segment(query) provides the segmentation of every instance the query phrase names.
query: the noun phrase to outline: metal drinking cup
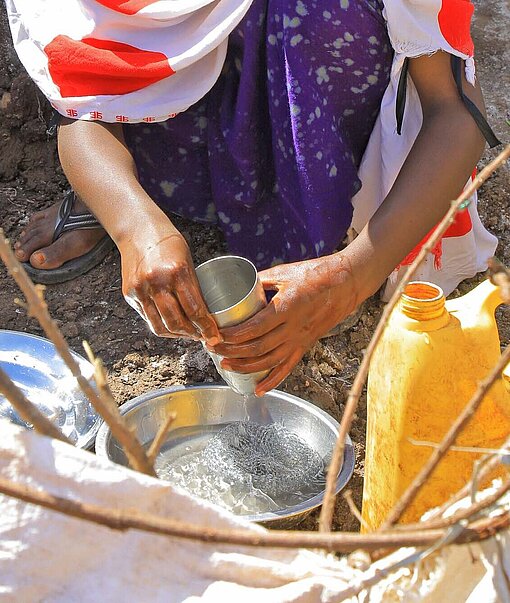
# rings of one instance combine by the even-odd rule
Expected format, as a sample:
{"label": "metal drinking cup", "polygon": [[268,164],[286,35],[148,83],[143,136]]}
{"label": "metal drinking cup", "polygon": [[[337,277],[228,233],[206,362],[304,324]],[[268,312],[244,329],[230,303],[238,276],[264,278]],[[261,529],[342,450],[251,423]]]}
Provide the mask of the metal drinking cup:
{"label": "metal drinking cup", "polygon": [[[197,267],[196,272],[205,302],[215,321],[220,328],[238,325],[251,317],[267,305],[264,289],[258,277],[256,267],[247,259],[237,256],[220,256],[207,261]],[[264,371],[248,374],[243,374],[223,369],[220,364],[222,357],[209,351],[211,357],[219,373],[227,383],[234,391],[243,395],[250,395],[254,393],[256,384],[267,375],[269,371]]]}

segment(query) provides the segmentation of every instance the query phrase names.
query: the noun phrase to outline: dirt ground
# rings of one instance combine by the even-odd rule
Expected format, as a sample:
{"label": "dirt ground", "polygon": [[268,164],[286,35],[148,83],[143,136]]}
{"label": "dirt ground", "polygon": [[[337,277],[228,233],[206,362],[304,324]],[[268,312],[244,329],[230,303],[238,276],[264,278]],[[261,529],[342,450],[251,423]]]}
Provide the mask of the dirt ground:
{"label": "dirt ground", "polygon": [[[118,252],[112,252],[102,265],[72,282],[47,287],[46,297],[50,311],[61,327],[71,347],[82,354],[82,340],[86,339],[107,366],[111,385],[119,403],[151,390],[181,384],[216,382],[220,380],[210,360],[199,344],[182,340],[159,339],[151,334],[145,324],[122,299]],[[24,72],[12,48],[3,3],[0,3],[0,225],[13,242],[33,211],[47,206],[60,197],[67,185],[56,156],[55,141],[46,136],[46,125],[49,115],[48,105]],[[358,324],[341,335],[322,341],[308,354],[280,388],[311,401],[340,420],[347,393],[380,314],[383,305],[375,296],[368,303]],[[477,45],[478,73],[484,92],[490,121],[503,143],[510,141],[510,112],[508,102],[510,95],[510,52],[507,41],[510,13],[506,0],[477,0],[473,34]],[[507,166],[491,179],[480,191],[480,209],[484,223],[500,240],[497,256],[510,266],[510,170]],[[41,329],[13,300],[19,293],[15,284],[0,267],[0,328],[42,334]],[[180,227],[188,238],[197,264],[223,251],[221,235],[213,228],[180,221]],[[355,502],[360,506],[364,460],[366,410],[363,399],[351,432],[357,455],[355,473],[348,487],[352,490]],[[358,525],[340,496],[335,517],[335,528],[343,530],[357,530]],[[510,341],[510,310],[499,309],[498,317],[503,345]],[[469,291],[482,277],[461,283],[458,293]],[[315,529],[317,516],[316,512],[302,525],[306,528]],[[480,165],[485,165],[497,152],[486,150]]]}

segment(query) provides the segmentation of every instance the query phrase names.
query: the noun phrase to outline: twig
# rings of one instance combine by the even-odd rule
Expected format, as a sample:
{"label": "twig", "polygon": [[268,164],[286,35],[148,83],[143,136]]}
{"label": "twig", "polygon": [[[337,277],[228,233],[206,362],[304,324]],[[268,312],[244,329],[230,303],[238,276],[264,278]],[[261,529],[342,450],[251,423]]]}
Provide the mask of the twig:
{"label": "twig", "polygon": [[373,575],[365,578],[359,582],[338,593],[338,601],[344,601],[357,595],[362,591],[372,587],[399,569],[416,563],[424,559],[435,552],[454,541],[461,532],[464,526],[462,525],[456,525],[451,527],[441,539],[425,550],[420,550],[416,551],[404,558],[389,566],[375,570]]}
{"label": "twig", "polygon": [[[468,496],[472,488],[473,477],[470,481],[449,498],[449,500],[445,503],[431,512],[428,521],[444,514],[446,510],[458,501],[467,496]],[[501,456],[498,454],[490,454],[481,458],[480,461],[483,465],[477,473],[477,479],[482,482],[491,472],[501,464]],[[510,449],[510,437],[502,445],[502,449]]]}
{"label": "twig", "polygon": [[88,342],[84,340],[82,343],[84,349],[87,355],[89,362],[94,366],[94,379],[97,387],[101,395],[102,400],[107,404],[113,413],[118,407],[114,398],[108,385],[106,372],[103,364],[101,360],[95,356]]}
{"label": "twig", "polygon": [[436,518],[436,517],[416,523],[410,524],[403,524],[394,527],[399,531],[412,531],[418,529],[441,529],[452,525],[463,519],[470,519],[477,514],[498,502],[506,493],[510,491],[510,478],[502,483],[492,494],[473,504],[466,508],[458,510],[457,512],[447,517]]}
{"label": "twig", "polygon": [[165,421],[160,427],[155,437],[148,450],[147,454],[149,461],[153,466],[161,447],[165,441],[169,430],[172,424],[175,420],[177,416],[175,412],[170,412],[167,416]]}
{"label": "twig", "polygon": [[[505,456],[510,454],[510,450],[502,448],[501,449],[491,448],[476,447],[464,446],[456,446],[452,445],[449,449],[450,451],[459,452],[467,452],[479,454],[487,454]],[[407,438],[408,442],[415,446],[437,448],[439,447],[439,443],[429,441],[425,440],[417,440],[411,437]]]}
{"label": "twig", "polygon": [[[105,508],[96,505],[60,497],[24,484],[18,484],[0,477],[0,493],[70,516],[95,523],[116,530],[136,529],[145,532],[209,543],[259,547],[284,548],[315,548],[330,551],[351,552],[358,549],[373,550],[396,548],[403,546],[430,546],[445,536],[445,530],[417,530],[413,532],[389,531],[385,533],[374,532],[363,536],[358,533],[328,533],[267,530],[254,532],[240,529],[218,529],[203,525],[189,524],[176,520],[128,509],[124,510]],[[492,536],[498,531],[510,527],[510,511],[506,511],[496,517],[484,518],[473,522],[462,529],[455,540],[457,544],[483,540]]]}
{"label": "twig", "polygon": [[510,270],[503,265],[497,258],[494,257],[489,260],[489,269],[491,282],[499,287],[503,301],[507,304],[510,304]]}
{"label": "twig", "polygon": [[385,529],[397,522],[407,508],[412,502],[440,461],[461,432],[471,419],[483,400],[485,396],[500,376],[510,360],[510,345],[504,351],[497,363],[486,378],[480,382],[474,395],[454,422],[438,447],[434,449],[427,462],[390,512],[380,529]]}
{"label": "twig", "polygon": [[128,428],[117,409],[115,413],[109,403],[103,400],[85,377],[81,373],[79,366],[71,353],[66,341],[55,323],[50,316],[42,293],[43,289],[34,285],[12,251],[2,229],[0,227],[0,256],[12,276],[24,294],[29,308],[29,315],[35,317],[39,322],[48,338],[52,341],[60,355],[77,381],[81,389],[90,401],[95,409],[102,417],[110,427],[112,434],[123,448],[133,468],[141,472],[151,475],[155,475],[154,470],[149,462],[142,446]]}
{"label": "twig", "polygon": [[324,532],[331,529],[334,507],[336,479],[342,463],[345,445],[345,438],[350,430],[359,399],[368,374],[369,365],[375,349],[381,337],[388,322],[390,315],[397,303],[406,285],[411,279],[419,266],[446,231],[453,221],[456,214],[471,196],[495,170],[505,163],[510,156],[510,144],[502,152],[479,173],[452,204],[449,210],[419,252],[416,258],[404,274],[384,310],[370,342],[367,348],[348,396],[337,439],[328,471],[325,494],[319,521],[319,530]]}
{"label": "twig", "polygon": [[21,390],[14,384],[6,373],[0,367],[0,391],[7,399],[17,411],[22,419],[29,424],[33,425],[34,429],[43,435],[60,440],[69,444],[71,444],[70,440],[49,420],[39,411],[37,407],[26,398]]}
{"label": "twig", "polygon": [[367,524],[363,518],[353,499],[351,490],[347,490],[343,493],[343,497],[347,504],[351,513],[354,517],[360,524],[362,526],[366,528]]}

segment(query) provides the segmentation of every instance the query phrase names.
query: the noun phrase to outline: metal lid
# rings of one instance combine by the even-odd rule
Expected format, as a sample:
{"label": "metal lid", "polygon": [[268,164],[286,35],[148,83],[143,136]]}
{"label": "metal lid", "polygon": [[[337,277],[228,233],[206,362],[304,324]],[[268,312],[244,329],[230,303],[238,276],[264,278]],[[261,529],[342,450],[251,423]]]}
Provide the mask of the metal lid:
{"label": "metal lid", "polygon": [[[61,358],[52,342],[44,338],[31,334],[0,329],[0,365],[10,378],[23,392],[25,396],[79,448],[88,448],[92,446],[101,422],[100,418],[76,382],[70,371]],[[0,395],[0,417],[9,419],[12,423],[31,428],[18,414],[6,398]],[[73,352],[73,356],[77,362],[83,375],[89,379],[93,374],[93,366],[84,358]]]}

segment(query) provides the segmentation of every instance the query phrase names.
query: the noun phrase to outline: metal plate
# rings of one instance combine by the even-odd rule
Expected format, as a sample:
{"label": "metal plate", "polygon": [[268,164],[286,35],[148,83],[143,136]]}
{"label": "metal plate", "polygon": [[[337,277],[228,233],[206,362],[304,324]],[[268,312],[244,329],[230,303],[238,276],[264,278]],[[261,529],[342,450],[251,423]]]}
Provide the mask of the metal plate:
{"label": "metal plate", "polygon": [[[71,373],[50,341],[36,335],[0,329],[0,366],[31,402],[49,419],[79,448],[89,448],[93,445],[101,420],[79,387]],[[14,423],[28,428],[32,427],[22,420],[9,402],[0,394],[0,417],[7,418]],[[77,362],[83,375],[89,379],[93,374],[93,365],[73,351],[73,356]]]}

